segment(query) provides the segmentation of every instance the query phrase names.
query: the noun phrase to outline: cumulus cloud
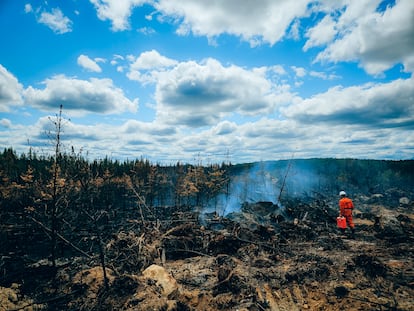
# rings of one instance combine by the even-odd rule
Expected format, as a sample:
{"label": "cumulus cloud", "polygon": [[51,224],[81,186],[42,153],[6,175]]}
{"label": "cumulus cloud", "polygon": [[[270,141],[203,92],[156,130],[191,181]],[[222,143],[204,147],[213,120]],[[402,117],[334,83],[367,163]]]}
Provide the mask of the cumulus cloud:
{"label": "cumulus cloud", "polygon": [[17,78],[4,67],[0,63],[0,112],[7,112],[11,110],[10,108],[18,105],[22,105],[23,102],[22,99],[23,86],[18,82]]}
{"label": "cumulus cloud", "polygon": [[[154,14],[158,14],[158,19],[163,22],[171,22],[178,25],[177,34],[182,35],[187,35],[191,33],[197,36],[205,36],[209,38],[210,42],[214,42],[214,38],[226,33],[237,36],[255,46],[261,44],[268,44],[273,45],[287,35],[294,38],[298,38],[298,18],[308,15],[309,0],[298,0],[293,2],[288,0],[275,1],[269,0],[262,0],[259,5],[253,2],[245,3],[241,5],[236,1],[226,1],[214,0],[210,1],[168,0],[153,1],[149,0],[90,0],[97,12],[98,18],[111,21],[113,31],[122,31],[130,28],[129,19],[134,8],[147,4],[154,6],[155,12],[144,17],[150,22]],[[149,27],[144,27],[137,30],[145,34],[153,34],[153,29]]]}
{"label": "cumulus cloud", "polygon": [[413,104],[414,92],[414,80],[411,78],[405,80],[399,79],[388,83],[378,84],[369,84],[361,86],[356,86],[344,88],[338,86],[330,89],[326,92],[298,102],[288,107],[282,109],[285,116],[302,122],[313,123],[317,123],[324,122],[329,124],[358,125],[374,128],[395,127],[413,129],[414,125],[414,108]]}
{"label": "cumulus cloud", "polygon": [[169,67],[175,66],[178,62],[174,60],[161,55],[155,50],[145,52],[141,53],[139,57],[135,58],[131,56],[129,60],[133,63],[130,66],[130,70],[127,75],[129,79],[139,81],[144,83],[156,81],[159,73]]}
{"label": "cumulus cloud", "polygon": [[152,50],[147,52],[143,52],[135,61],[131,66],[132,71],[133,70],[139,70],[143,69],[147,70],[150,69],[154,69],[173,66],[173,65],[177,64],[177,61],[173,60],[161,55],[156,51]]}
{"label": "cumulus cloud", "polygon": [[79,56],[77,60],[78,65],[84,68],[89,71],[96,72],[102,72],[102,71],[101,67],[97,64],[97,62],[91,59],[87,56],[82,54],[82,55]]}
{"label": "cumulus cloud", "polygon": [[40,109],[44,110],[57,109],[61,104],[67,110],[80,114],[91,112],[106,114],[115,113],[121,113],[127,111],[136,112],[138,107],[138,99],[130,100],[126,97],[121,89],[114,86],[111,79],[97,79],[93,78],[88,81],[71,78],[62,75],[58,75],[44,81],[45,89],[36,89],[31,86],[25,91],[25,98],[28,103]]}
{"label": "cumulus cloud", "polygon": [[[204,1],[161,0],[157,1],[143,0],[90,0],[97,11],[98,18],[111,21],[113,31],[122,31],[130,28],[129,19],[134,8],[147,4],[153,5],[158,15],[158,19],[162,21],[168,21],[178,25],[177,34],[184,35],[191,33],[197,36],[207,36],[212,43],[215,37],[225,33],[237,36],[248,42],[253,46],[265,43],[272,45],[281,40],[289,32],[289,36],[298,35],[296,18],[306,15],[309,0],[298,0],[294,2],[286,0],[279,1],[265,0],[261,1],[259,5],[253,2],[241,5],[236,1],[222,1],[218,0]],[[147,34],[153,32],[152,28],[145,27],[138,30]],[[151,22],[153,14],[148,14],[145,18]]]}
{"label": "cumulus cloud", "polygon": [[154,5],[160,13],[169,18],[173,18],[179,25],[177,33],[181,35],[186,35],[191,33],[197,36],[205,36],[213,38],[225,33],[237,36],[244,40],[249,42],[252,46],[265,43],[272,45],[279,41],[283,38],[292,22],[296,17],[300,17],[306,14],[309,0],[303,0],[292,1],[284,0],[280,1],[266,0],[260,1],[260,5],[255,2],[246,2],[242,5],[237,1],[222,1],[218,0],[204,1],[160,0]]}
{"label": "cumulus cloud", "polygon": [[55,8],[50,12],[43,12],[41,13],[39,19],[38,17],[38,22],[46,25],[47,26],[56,33],[58,34],[62,34],[73,31],[72,30],[72,22],[69,18],[65,16],[59,8]]}
{"label": "cumulus cloud", "polygon": [[335,14],[340,15],[335,20],[328,16],[323,19],[314,27],[307,32],[308,40],[304,46],[305,50],[315,46],[327,46],[324,50],[318,54],[315,61],[328,61],[332,62],[347,61],[358,61],[363,68],[370,74],[377,75],[399,63],[403,63],[405,71],[412,72],[414,68],[414,2],[410,0],[395,1],[395,5],[387,7],[383,10],[378,10],[378,2],[370,1],[347,1],[345,3],[345,9],[328,7],[328,9],[336,9]]}
{"label": "cumulus cloud", "polygon": [[9,119],[3,118],[4,119],[0,119],[0,126],[1,126],[5,128],[11,128],[12,124],[12,123]]}
{"label": "cumulus cloud", "polygon": [[94,6],[97,11],[98,18],[102,20],[110,20],[112,24],[112,31],[122,31],[130,28],[129,19],[132,13],[133,8],[141,6],[146,3],[151,2],[147,0],[125,0],[121,1],[117,0],[89,0]]}
{"label": "cumulus cloud", "polygon": [[237,113],[244,115],[257,115],[261,113],[271,113],[285,98],[286,94],[283,88],[279,89],[269,81],[261,70],[247,70],[233,65],[225,67],[214,59],[208,59],[201,63],[190,61],[180,63],[172,69],[159,75],[156,87],[157,117],[165,122],[179,124],[194,127],[200,127],[217,123],[222,117]]}

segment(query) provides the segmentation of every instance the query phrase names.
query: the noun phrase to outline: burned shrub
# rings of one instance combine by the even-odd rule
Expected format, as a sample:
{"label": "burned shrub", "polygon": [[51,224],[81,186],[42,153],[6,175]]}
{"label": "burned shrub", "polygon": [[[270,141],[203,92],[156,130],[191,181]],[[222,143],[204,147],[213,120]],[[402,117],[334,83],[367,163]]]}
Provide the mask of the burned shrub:
{"label": "burned shrub", "polygon": [[147,238],[144,234],[137,236],[134,232],[130,231],[129,233],[121,232],[114,236],[109,242],[106,247],[107,251],[107,257],[110,262],[116,262],[119,273],[136,273],[141,271],[150,266],[159,255],[158,250],[159,246],[157,241],[150,243],[150,237]]}

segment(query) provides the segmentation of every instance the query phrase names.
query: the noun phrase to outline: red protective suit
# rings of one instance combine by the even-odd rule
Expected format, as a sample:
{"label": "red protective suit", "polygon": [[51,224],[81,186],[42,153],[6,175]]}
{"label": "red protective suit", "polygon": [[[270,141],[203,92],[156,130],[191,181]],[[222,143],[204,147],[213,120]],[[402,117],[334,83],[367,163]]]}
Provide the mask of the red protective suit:
{"label": "red protective suit", "polygon": [[352,200],[346,197],[344,197],[339,200],[340,214],[340,215],[345,217],[348,225],[351,229],[354,229],[355,226],[353,222],[352,211],[354,208],[354,206]]}

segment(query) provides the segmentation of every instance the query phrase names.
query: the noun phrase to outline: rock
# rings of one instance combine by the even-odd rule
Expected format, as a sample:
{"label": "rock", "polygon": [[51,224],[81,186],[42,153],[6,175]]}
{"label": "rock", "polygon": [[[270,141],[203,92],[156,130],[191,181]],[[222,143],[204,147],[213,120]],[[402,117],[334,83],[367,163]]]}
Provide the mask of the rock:
{"label": "rock", "polygon": [[0,310],[23,310],[27,311],[32,310],[43,310],[45,306],[43,305],[34,303],[32,300],[24,296],[20,291],[19,285],[14,283],[9,287],[0,287]]}
{"label": "rock", "polygon": [[376,219],[376,227],[381,237],[387,238],[391,238],[393,237],[398,238],[402,236],[404,236],[404,231],[402,227],[400,222],[394,214],[392,214],[384,212]]}
{"label": "rock", "polygon": [[408,206],[410,203],[410,199],[406,197],[401,197],[399,200],[399,205],[402,206]]}
{"label": "rock", "polygon": [[377,203],[381,202],[384,198],[384,196],[385,195],[377,193],[379,194],[375,194],[371,195],[370,200],[369,198],[369,203]]}
{"label": "rock", "polygon": [[161,286],[163,290],[163,295],[168,296],[175,291],[178,290],[178,286],[177,282],[163,267],[153,264],[143,271],[143,275],[146,279],[150,279],[155,281],[157,285]]}

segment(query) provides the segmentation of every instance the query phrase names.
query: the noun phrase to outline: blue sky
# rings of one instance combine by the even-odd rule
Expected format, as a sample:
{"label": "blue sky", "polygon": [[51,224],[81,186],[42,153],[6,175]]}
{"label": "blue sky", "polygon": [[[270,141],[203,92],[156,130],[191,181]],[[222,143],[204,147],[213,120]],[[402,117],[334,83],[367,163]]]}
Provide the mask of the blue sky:
{"label": "blue sky", "polygon": [[30,148],[43,155],[54,149],[48,133],[53,127],[53,119],[63,105],[63,145],[69,152],[72,148],[90,159],[110,158],[123,160],[143,157],[158,163],[194,162],[206,164],[227,161],[234,163],[295,158],[323,157],[377,159],[414,159],[414,1],[340,0],[336,1],[280,0],[239,1],[233,0],[70,0],[28,1],[2,0],[0,7],[0,147],[11,147],[20,153],[28,153]]}

